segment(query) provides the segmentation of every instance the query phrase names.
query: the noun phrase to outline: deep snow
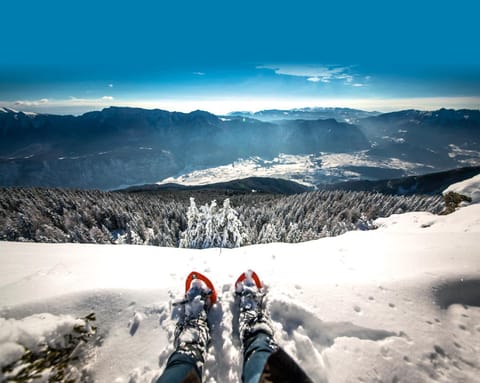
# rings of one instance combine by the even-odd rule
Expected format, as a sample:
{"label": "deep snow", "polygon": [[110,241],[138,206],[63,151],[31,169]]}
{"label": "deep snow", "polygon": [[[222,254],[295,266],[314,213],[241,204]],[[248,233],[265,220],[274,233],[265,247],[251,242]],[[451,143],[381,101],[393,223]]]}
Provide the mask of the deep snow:
{"label": "deep snow", "polygon": [[[99,340],[88,355],[86,373],[97,382],[149,382],[161,372],[171,351],[175,319],[172,302],[182,297],[185,277],[192,269],[206,274],[216,286],[220,298],[209,315],[212,325],[212,343],[206,365],[204,382],[240,382],[241,355],[234,315],[234,282],[240,273],[249,268],[255,269],[268,287],[268,308],[276,329],[276,339],[304,368],[316,382],[476,382],[480,373],[480,205],[473,203],[448,216],[437,216],[427,213],[410,213],[377,220],[378,230],[364,232],[356,231],[336,237],[298,244],[269,244],[230,249],[196,250],[123,245],[0,243],[0,316],[4,318],[0,330],[0,359],[13,358],[24,344],[22,339],[39,340],[47,327],[52,329],[46,336],[59,336],[62,323],[96,312]],[[40,313],[47,313],[44,327],[38,320]],[[20,328],[24,337],[16,336]],[[28,322],[37,324],[29,329]]]}

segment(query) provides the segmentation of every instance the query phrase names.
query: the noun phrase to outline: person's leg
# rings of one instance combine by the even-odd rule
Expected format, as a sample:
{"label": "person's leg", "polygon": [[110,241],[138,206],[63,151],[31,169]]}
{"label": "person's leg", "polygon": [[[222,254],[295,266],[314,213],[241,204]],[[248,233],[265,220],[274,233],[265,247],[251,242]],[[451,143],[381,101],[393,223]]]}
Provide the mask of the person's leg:
{"label": "person's leg", "polygon": [[245,340],[243,346],[243,358],[242,381],[244,383],[259,383],[268,360],[271,355],[276,349],[277,347],[272,338],[271,335],[264,332],[257,332]]}
{"label": "person's leg", "polygon": [[242,383],[259,383],[270,355],[278,348],[273,339],[273,329],[270,320],[266,314],[263,299],[265,294],[263,286],[255,273],[249,271],[238,279],[236,285],[236,292],[239,298],[239,330],[243,351]]}
{"label": "person's leg", "polygon": [[175,344],[176,350],[172,353],[167,362],[167,365],[162,375],[155,383],[172,383],[201,382],[202,372],[203,365],[205,361],[205,356],[210,339],[206,313],[201,315],[197,318],[178,323],[175,332]]}
{"label": "person's leg", "polygon": [[201,383],[201,368],[198,367],[194,358],[188,355],[178,351],[174,351],[169,358],[167,365],[163,373],[155,383]]}
{"label": "person's leg", "polygon": [[174,342],[175,350],[170,356],[163,374],[159,377],[156,383],[201,383],[202,371],[205,360],[207,349],[210,342],[210,332],[207,321],[208,315],[208,311],[211,305],[210,297],[211,291],[206,288],[201,280],[194,278],[190,288],[186,293],[185,300],[181,302],[183,306],[183,311],[182,318],[176,325]]}
{"label": "person's leg", "polygon": [[273,338],[273,327],[270,319],[267,315],[263,299],[265,295],[263,285],[254,272],[250,271],[240,276],[236,284],[236,293],[239,298],[239,332],[243,347],[243,360],[242,383],[313,383],[298,364],[283,350],[276,344]]}

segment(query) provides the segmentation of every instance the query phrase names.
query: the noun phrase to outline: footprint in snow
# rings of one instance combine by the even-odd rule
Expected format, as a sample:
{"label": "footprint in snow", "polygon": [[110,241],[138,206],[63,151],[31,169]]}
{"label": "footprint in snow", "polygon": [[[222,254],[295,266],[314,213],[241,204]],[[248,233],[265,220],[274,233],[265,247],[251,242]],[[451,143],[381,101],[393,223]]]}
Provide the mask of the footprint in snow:
{"label": "footprint in snow", "polygon": [[[319,319],[316,315],[293,303],[277,300],[273,300],[269,306],[271,317],[277,327],[281,326],[283,337],[283,346],[289,350],[307,365],[317,367],[308,371],[314,381],[323,383],[328,382],[324,360],[322,356],[322,351],[334,344],[336,338],[343,337],[351,337],[368,340],[377,341],[393,336],[399,336],[396,334],[388,331],[357,326],[349,322],[325,322]],[[357,306],[355,308],[361,312],[361,308]]]}
{"label": "footprint in snow", "polygon": [[140,313],[136,312],[134,315],[133,320],[130,321],[129,326],[130,324],[130,328],[129,332],[131,336],[134,336],[138,329],[142,320],[143,320],[143,315]]}
{"label": "footprint in snow", "polygon": [[295,331],[300,329],[320,348],[319,352],[332,345],[337,337],[353,337],[367,340],[378,341],[393,336],[399,336],[396,333],[380,329],[375,329],[358,326],[350,322],[324,322],[312,313],[299,306],[288,302],[275,300],[271,302],[270,307],[271,319],[281,324],[285,332],[291,337]]}
{"label": "footprint in snow", "polygon": [[392,359],[389,347],[383,346],[380,348],[380,352],[383,358],[388,360],[391,359]]}

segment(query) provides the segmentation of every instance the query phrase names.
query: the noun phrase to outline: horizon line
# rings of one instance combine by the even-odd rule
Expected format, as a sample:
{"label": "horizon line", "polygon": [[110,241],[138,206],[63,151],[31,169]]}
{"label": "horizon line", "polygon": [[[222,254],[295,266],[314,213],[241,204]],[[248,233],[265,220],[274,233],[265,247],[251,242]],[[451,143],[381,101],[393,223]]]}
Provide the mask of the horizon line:
{"label": "horizon line", "polygon": [[217,115],[228,115],[235,112],[254,113],[266,110],[291,110],[323,108],[347,108],[371,112],[385,113],[405,110],[434,111],[442,109],[450,109],[459,110],[463,109],[480,110],[480,97],[432,97],[398,98],[328,99],[313,99],[257,98],[249,98],[241,97],[235,98],[203,99],[189,100],[185,99],[127,100],[105,96],[101,98],[87,99],[72,98],[66,99],[49,99],[9,101],[0,101],[0,108],[5,108],[25,113],[69,115],[81,115],[85,113],[97,111],[112,107],[137,108],[152,110],[158,109],[173,112],[189,113],[200,110]]}

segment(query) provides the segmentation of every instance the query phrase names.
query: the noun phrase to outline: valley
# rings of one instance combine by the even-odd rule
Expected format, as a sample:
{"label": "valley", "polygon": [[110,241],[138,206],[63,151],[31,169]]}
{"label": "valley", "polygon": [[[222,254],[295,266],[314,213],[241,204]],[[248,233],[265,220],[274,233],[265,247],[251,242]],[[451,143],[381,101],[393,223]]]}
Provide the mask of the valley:
{"label": "valley", "polygon": [[451,110],[443,109],[433,112],[424,112],[411,110],[381,114],[338,108],[288,112],[280,111],[283,115],[303,118],[278,120],[279,112],[254,113],[253,117],[261,116],[261,120],[237,113],[221,117],[202,111],[184,113],[132,108],[111,107],[98,112],[91,112],[78,116],[67,116],[25,113],[4,109],[0,112],[0,186],[36,186],[112,190],[134,185],[174,183],[192,185],[229,181],[254,176],[286,179],[310,186],[354,180],[377,180],[424,174],[456,168],[480,165],[480,112],[473,110]]}

